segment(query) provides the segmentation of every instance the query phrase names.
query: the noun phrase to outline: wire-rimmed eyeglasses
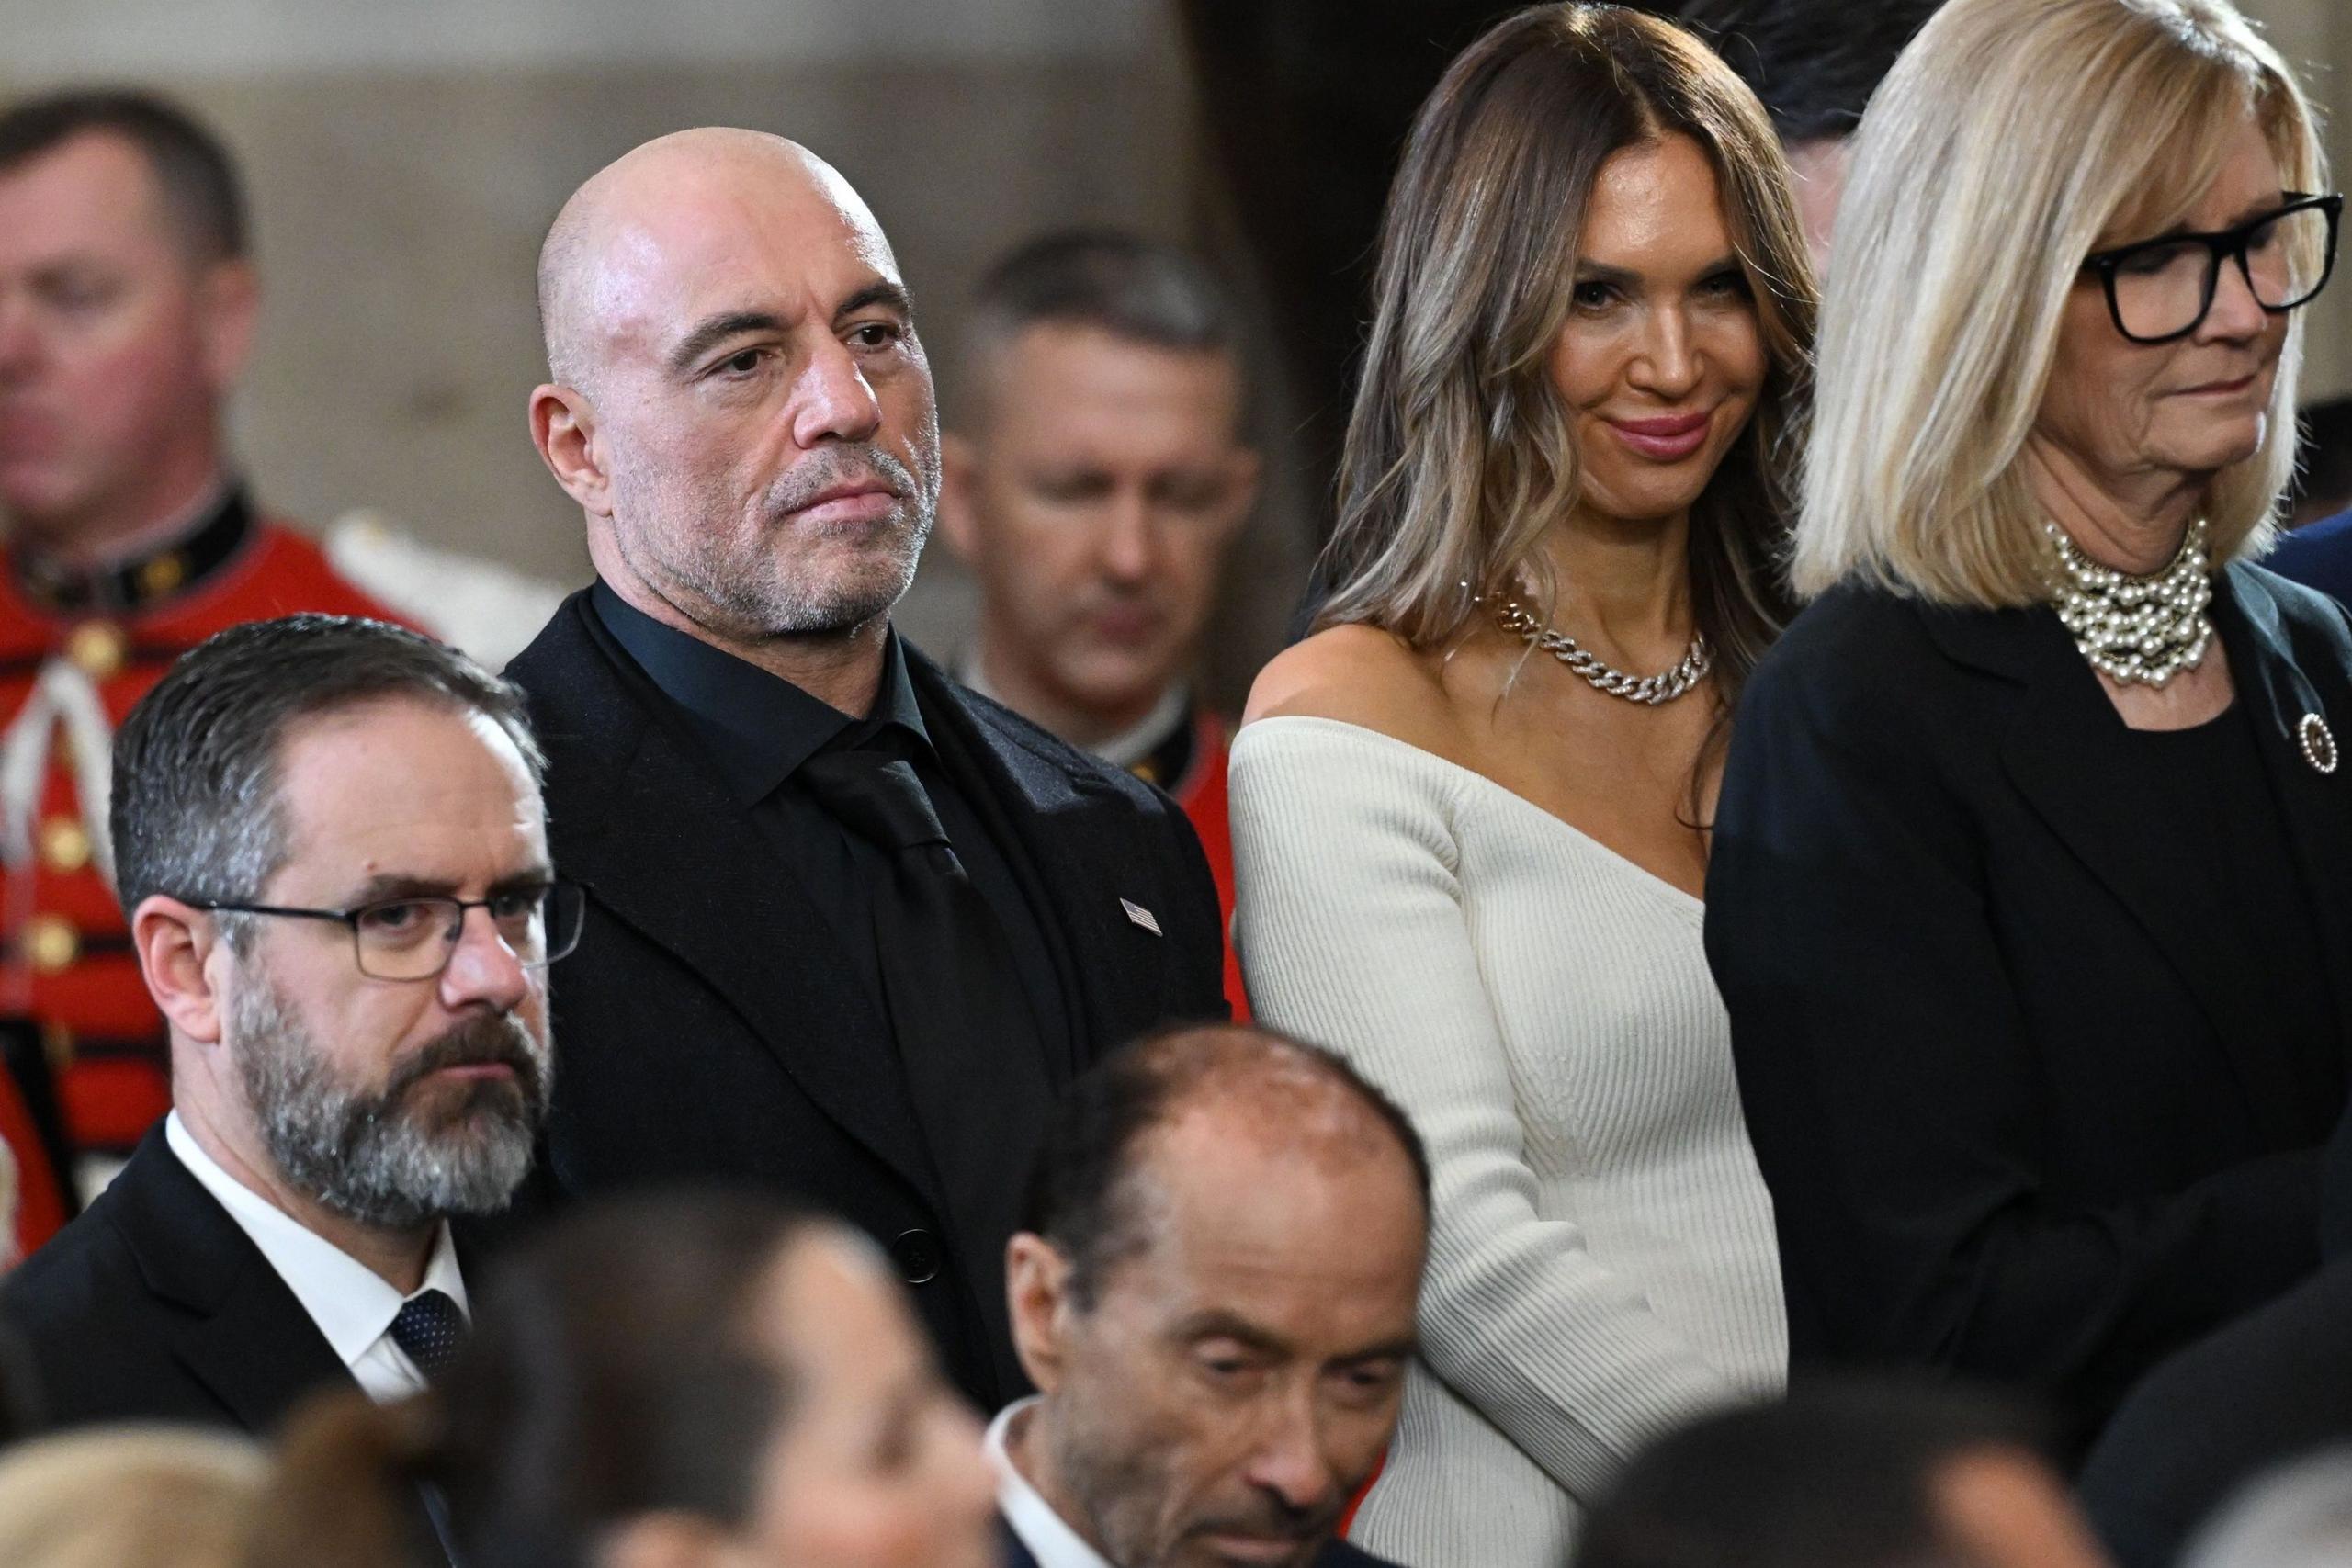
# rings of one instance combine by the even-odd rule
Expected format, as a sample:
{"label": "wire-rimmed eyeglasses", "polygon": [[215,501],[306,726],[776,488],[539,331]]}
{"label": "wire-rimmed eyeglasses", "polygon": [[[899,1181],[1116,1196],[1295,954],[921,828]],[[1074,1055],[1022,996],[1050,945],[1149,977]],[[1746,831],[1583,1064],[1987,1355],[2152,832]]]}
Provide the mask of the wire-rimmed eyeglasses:
{"label": "wire-rimmed eyeglasses", "polygon": [[213,900],[186,900],[193,908],[215,912],[336,921],[350,929],[358,970],[372,978],[397,981],[432,980],[446,971],[460,940],[468,910],[485,908],[502,942],[523,968],[541,968],[569,955],[578,945],[584,919],[585,891],[580,885],[559,877],[552,882],[498,891],[484,898],[469,900],[441,896],[406,896],[378,900],[343,910]]}
{"label": "wire-rimmed eyeglasses", "polygon": [[2256,301],[2267,312],[2278,315],[2311,301],[2328,283],[2335,262],[2343,196],[2293,194],[2278,208],[2225,231],[2167,235],[2090,254],[2084,266],[2100,278],[2115,327],[2127,340],[2148,344],[2170,343],[2193,333],[2211,311],[2223,259],[2234,259]]}

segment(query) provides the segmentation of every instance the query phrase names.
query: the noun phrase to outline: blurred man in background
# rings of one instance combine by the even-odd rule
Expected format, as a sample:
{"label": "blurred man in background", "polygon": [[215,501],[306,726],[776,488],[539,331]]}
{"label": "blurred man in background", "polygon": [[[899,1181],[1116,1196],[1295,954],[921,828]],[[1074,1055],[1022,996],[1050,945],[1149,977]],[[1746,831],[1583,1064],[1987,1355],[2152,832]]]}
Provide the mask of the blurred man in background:
{"label": "blurred man in background", "polygon": [[1998,1404],[1954,1389],[1917,1384],[1833,1382],[1798,1384],[1785,1402],[1711,1415],[1662,1439],[1635,1458],[1588,1518],[1574,1568],[2103,1568],[2105,1561],[2028,1423]]}
{"label": "blurred man in background", "polygon": [[[1181,252],[1122,233],[1079,231],[1041,238],[1003,258],[983,280],[969,333],[969,398],[943,440],[942,533],[979,580],[982,595],[978,639],[958,671],[966,683],[1108,762],[1170,793],[1183,808],[1207,851],[1227,921],[1234,897],[1226,801],[1227,728],[1195,700],[1190,682],[1227,549],[1253,505],[1261,465],[1247,431],[1248,393],[1230,306],[1206,271]],[[1226,990],[1238,1013],[1246,1008],[1237,966],[1227,953]]]}
{"label": "blurred man in background", "polygon": [[1400,1413],[1427,1243],[1429,1173],[1419,1141],[1402,1113],[1333,1055],[1264,1032],[1227,1025],[1161,1033],[1118,1052],[1063,1097],[1033,1182],[1028,1225],[1009,1246],[1007,1272],[1016,1344],[1040,1394],[1004,1409],[988,1435],[1015,1568],[1213,1568],[1242,1562],[1283,1568],[1370,1566],[1378,1561],[1334,1538],[1349,1503],[1376,1469]]}
{"label": "blurred man in background", "polygon": [[0,1104],[0,1129],[28,1169],[19,1233],[28,1248],[54,1230],[74,1201],[58,1166],[80,1156],[126,1155],[169,1103],[163,1034],[113,895],[107,839],[107,752],[112,728],[178,655],[231,624],[302,610],[382,616],[379,604],[338,577],[311,543],[256,513],[225,448],[222,416],[254,339],[258,295],[238,175],[222,144],[178,108],[145,95],[91,93],[31,99],[0,114],[0,510],[10,529],[0,560],[0,1016],[15,1078],[41,1111],[49,1066],[56,1069],[62,1122],[35,1137],[28,1118]]}

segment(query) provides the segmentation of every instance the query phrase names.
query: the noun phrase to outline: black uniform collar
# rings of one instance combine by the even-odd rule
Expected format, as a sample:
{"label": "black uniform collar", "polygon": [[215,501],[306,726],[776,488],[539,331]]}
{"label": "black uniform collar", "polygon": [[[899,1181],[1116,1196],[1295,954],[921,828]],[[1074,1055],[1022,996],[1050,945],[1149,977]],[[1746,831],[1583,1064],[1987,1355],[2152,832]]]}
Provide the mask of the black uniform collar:
{"label": "black uniform collar", "polygon": [[141,556],[95,570],[48,560],[21,547],[12,553],[12,564],[20,590],[32,604],[55,614],[133,614],[196,590],[233,559],[253,532],[255,521],[242,486],[231,484],[217,502],[175,538]]}
{"label": "black uniform collar", "polygon": [[680,707],[742,804],[751,805],[769,795],[811,756],[862,724],[901,728],[929,751],[931,743],[895,629],[886,638],[884,667],[874,710],[863,722],[768,671],[646,615],[599,580],[591,590],[591,605],[605,628],[660,689]]}
{"label": "black uniform collar", "polygon": [[1199,754],[1199,715],[1196,706],[1188,701],[1175,725],[1146,755],[1128,766],[1128,772],[1136,777],[1164,791],[1176,792],[1188,782]]}

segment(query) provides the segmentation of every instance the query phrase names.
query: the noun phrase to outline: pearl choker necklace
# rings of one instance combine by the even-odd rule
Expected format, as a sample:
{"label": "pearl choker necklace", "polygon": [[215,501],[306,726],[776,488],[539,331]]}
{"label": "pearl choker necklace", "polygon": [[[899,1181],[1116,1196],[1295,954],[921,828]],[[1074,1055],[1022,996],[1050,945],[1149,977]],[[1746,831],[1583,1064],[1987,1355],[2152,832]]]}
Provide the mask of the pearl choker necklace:
{"label": "pearl choker necklace", "polygon": [[2204,521],[2192,523],[2173,561],[2154,574],[2139,576],[2107,568],[2090,559],[2056,523],[2044,523],[2057,562],[2056,612],[2084,657],[2097,670],[2121,684],[2141,683],[2158,688],[2201,660],[2214,631],[2207,611],[2212,595]]}

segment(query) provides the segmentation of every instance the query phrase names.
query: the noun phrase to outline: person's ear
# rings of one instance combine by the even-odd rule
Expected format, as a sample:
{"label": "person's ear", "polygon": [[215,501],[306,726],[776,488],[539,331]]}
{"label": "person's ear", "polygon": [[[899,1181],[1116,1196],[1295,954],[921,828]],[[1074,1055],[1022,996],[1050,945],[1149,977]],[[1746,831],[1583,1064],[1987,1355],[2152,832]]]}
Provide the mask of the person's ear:
{"label": "person's ear", "polygon": [[1021,1232],[1009,1238],[1006,1254],[1006,1288],[1015,1351],[1032,1382],[1042,1393],[1052,1393],[1062,1380],[1069,1319],[1078,1308],[1070,1296],[1070,1266],[1064,1255],[1047,1240],[1033,1233]]}
{"label": "person's ear", "polygon": [[729,1562],[733,1555],[724,1536],[711,1522],[684,1511],[674,1510],[636,1515],[608,1529],[592,1556],[596,1568],[714,1568]]}
{"label": "person's ear", "polygon": [[589,513],[601,517],[612,516],[611,482],[597,434],[596,412],[589,398],[576,389],[553,382],[537,386],[529,397],[528,418],[534,444],[557,482]]}
{"label": "person's ear", "polygon": [[210,962],[222,942],[213,917],[178,899],[153,894],[139,903],[131,918],[131,939],[144,981],[157,1007],[175,1031],[199,1045],[219,1044],[224,1010]]}
{"label": "person's ear", "polygon": [[968,436],[947,431],[941,437],[942,482],[936,521],[939,534],[955,555],[967,565],[977,566],[980,541],[976,513],[976,489],[979,481],[978,449]]}
{"label": "person's ear", "polygon": [[258,322],[260,289],[257,271],[249,260],[240,257],[219,262],[208,267],[197,284],[206,373],[215,395],[225,397],[239,380],[251,355]]}

